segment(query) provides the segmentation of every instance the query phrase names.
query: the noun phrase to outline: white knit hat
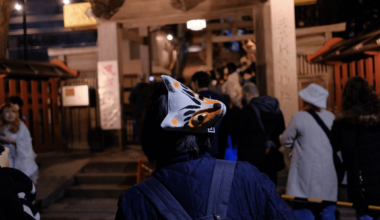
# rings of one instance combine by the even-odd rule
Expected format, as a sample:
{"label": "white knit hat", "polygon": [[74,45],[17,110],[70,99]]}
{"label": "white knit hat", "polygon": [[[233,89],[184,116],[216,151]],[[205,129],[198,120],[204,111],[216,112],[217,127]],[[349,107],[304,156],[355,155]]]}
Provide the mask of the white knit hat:
{"label": "white knit hat", "polygon": [[326,105],[327,99],[329,95],[329,92],[321,86],[314,83],[311,83],[309,86],[299,92],[299,96],[305,101],[317,107],[324,109],[326,109]]}

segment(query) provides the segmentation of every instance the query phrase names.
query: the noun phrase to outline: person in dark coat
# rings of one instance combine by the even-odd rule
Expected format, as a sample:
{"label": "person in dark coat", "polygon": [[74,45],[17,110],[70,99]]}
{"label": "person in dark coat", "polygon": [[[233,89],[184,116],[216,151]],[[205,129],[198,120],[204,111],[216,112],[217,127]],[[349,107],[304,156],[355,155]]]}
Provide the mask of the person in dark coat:
{"label": "person in dark coat", "polygon": [[136,85],[132,90],[129,97],[129,102],[134,105],[133,106],[133,111],[132,116],[134,121],[133,126],[133,137],[136,142],[139,139],[137,134],[139,129],[140,121],[143,109],[146,102],[147,94],[147,89],[149,84],[145,82],[145,78],[143,77],[142,76],[141,82],[137,84]]}
{"label": "person in dark coat", "polygon": [[[332,142],[334,147],[341,150],[344,165],[347,170],[347,188],[349,201],[361,205],[371,205],[380,206],[380,139],[380,101],[378,96],[365,79],[358,77],[353,77],[348,80],[343,90],[341,110],[333,124],[332,131]],[[371,211],[364,208],[357,207],[356,210],[357,219],[380,219],[380,213]]]}
{"label": "person in dark coat", "polygon": [[[192,87],[196,93],[204,97],[212,99],[222,101],[227,107],[228,104],[222,95],[220,95],[208,89],[211,81],[210,75],[203,71],[199,71],[194,74],[191,79],[192,83]],[[219,159],[224,159],[225,151],[228,144],[228,122],[222,119],[222,122],[218,124],[215,128],[216,129],[214,137],[212,142],[212,146],[210,152],[211,155]]]}
{"label": "person in dark coat", "polygon": [[33,204],[36,197],[36,193],[35,188],[31,180],[23,173],[19,170],[7,167],[9,164],[8,156],[9,152],[9,149],[0,145],[0,220],[40,220],[40,215],[36,208]]}
{"label": "person in dark coat", "polygon": [[[267,96],[259,96],[259,93],[255,84],[251,83],[248,83],[243,86],[243,96],[247,103],[241,110],[240,113],[233,124],[230,131],[233,143],[238,145],[238,160],[250,162],[250,163],[269,176],[272,181],[276,184],[277,182],[277,173],[276,164],[283,163],[283,158],[280,158],[282,161],[273,161],[267,160],[266,141],[267,141],[264,133],[260,125],[256,114],[251,105],[255,105],[258,109],[261,116],[261,120],[267,134],[269,140],[273,142],[276,146],[276,149],[270,149],[274,151],[278,151],[278,149],[281,145],[279,139],[279,137],[285,129],[285,125],[284,118],[277,99]],[[280,152],[274,152],[279,154]]]}
{"label": "person in dark coat", "polygon": [[[175,89],[171,89],[169,93],[164,83],[153,84],[145,112],[142,130],[142,148],[150,161],[156,161],[157,168],[152,174],[173,196],[192,219],[202,218],[206,212],[214,167],[216,163],[216,159],[210,156],[209,152],[212,134],[206,133],[199,133],[177,130],[173,131],[164,129],[161,124],[173,113],[170,109],[172,108],[169,95]],[[260,173],[255,167],[246,162],[236,162],[228,203],[227,213],[229,219],[248,219],[297,220],[292,211],[282,200],[276,192],[276,187],[265,174]],[[132,187],[122,194],[119,199],[116,220],[135,220],[165,219],[148,198],[136,187]],[[194,103],[203,102],[198,95],[194,94],[188,101],[189,107],[193,107]],[[174,83],[175,88],[181,88],[180,84]],[[227,108],[222,105],[222,109]]]}

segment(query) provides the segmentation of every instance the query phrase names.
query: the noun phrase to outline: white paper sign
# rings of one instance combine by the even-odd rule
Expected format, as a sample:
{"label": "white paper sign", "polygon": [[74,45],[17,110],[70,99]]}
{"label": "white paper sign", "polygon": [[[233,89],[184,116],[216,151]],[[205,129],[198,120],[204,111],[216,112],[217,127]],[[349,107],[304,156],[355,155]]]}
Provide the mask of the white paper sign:
{"label": "white paper sign", "polygon": [[119,82],[118,61],[98,61],[98,84],[99,102],[100,112],[101,128],[104,130],[121,129],[121,114],[120,93]]}
{"label": "white paper sign", "polygon": [[79,85],[75,86],[63,86],[62,89],[62,105],[66,107],[75,106],[88,106],[89,104],[89,90],[88,85]]}

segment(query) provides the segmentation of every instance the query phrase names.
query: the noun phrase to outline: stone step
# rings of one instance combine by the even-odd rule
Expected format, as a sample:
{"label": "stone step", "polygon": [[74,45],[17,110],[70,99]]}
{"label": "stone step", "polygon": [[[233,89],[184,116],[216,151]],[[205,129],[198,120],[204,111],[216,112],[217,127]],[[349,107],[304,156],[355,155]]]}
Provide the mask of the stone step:
{"label": "stone step", "polygon": [[81,184],[83,185],[79,185],[73,186],[67,189],[65,194],[66,198],[109,198],[118,199],[122,193],[123,193],[129,188],[133,186],[134,185],[127,185],[105,184],[91,185],[85,184]]}
{"label": "stone step", "polygon": [[115,218],[115,213],[89,213],[83,214],[66,212],[64,213],[50,213],[42,215],[41,216],[41,220],[114,220]]}
{"label": "stone step", "polygon": [[136,184],[136,172],[130,172],[126,173],[79,173],[75,175],[75,179],[77,184],[89,184],[93,185],[104,184],[127,185],[132,185]]}
{"label": "stone step", "polygon": [[114,219],[117,209],[117,199],[85,199],[67,198],[69,199],[64,199],[55,204],[52,205],[47,208],[42,210],[41,215],[41,220],[91,220],[95,219],[100,220],[109,220]]}
{"label": "stone step", "polygon": [[102,161],[94,161],[85,166],[82,170],[82,172],[87,173],[115,173],[136,172],[137,170],[137,162],[135,161],[127,161],[123,160],[109,161],[106,160]]}

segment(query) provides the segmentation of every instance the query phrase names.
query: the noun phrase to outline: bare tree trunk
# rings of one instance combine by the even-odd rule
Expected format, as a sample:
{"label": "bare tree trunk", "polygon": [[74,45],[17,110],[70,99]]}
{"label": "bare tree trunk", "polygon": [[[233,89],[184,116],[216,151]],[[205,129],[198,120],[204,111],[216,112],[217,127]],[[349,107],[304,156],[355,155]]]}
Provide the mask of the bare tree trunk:
{"label": "bare tree trunk", "polygon": [[9,23],[12,11],[11,8],[11,0],[0,0],[0,47],[0,59],[5,59],[6,57],[7,42],[8,38],[9,30]]}

